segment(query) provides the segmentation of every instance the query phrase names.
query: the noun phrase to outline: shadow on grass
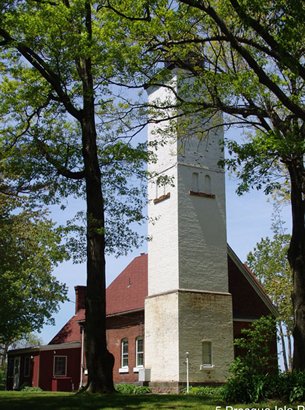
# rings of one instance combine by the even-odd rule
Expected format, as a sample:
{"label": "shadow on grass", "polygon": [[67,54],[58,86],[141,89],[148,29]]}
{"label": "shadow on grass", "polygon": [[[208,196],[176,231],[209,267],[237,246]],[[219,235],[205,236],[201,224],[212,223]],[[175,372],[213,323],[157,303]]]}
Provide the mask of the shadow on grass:
{"label": "shadow on grass", "polygon": [[86,410],[93,409],[97,410],[102,409],[106,410],[125,409],[127,410],[136,409],[195,409],[215,410],[215,406],[222,404],[211,400],[207,400],[197,396],[175,395],[155,395],[151,394],[145,395],[127,395],[117,394],[109,395],[85,394],[49,393],[48,392],[40,393],[6,392],[0,392],[0,409],[15,410],[54,410],[72,410],[81,409]]}

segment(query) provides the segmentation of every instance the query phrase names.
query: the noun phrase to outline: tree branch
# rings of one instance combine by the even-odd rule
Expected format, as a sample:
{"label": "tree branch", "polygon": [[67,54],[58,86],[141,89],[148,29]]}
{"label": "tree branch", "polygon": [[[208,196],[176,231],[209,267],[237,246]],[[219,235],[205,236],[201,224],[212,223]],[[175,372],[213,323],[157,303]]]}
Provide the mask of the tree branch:
{"label": "tree branch", "polygon": [[71,171],[67,168],[59,163],[55,158],[54,159],[50,153],[50,151],[48,145],[42,141],[37,138],[35,138],[37,144],[42,154],[50,164],[54,166],[59,174],[67,178],[77,180],[83,179],[85,176],[85,172],[83,171],[75,172]]}
{"label": "tree branch", "polygon": [[60,78],[51,69],[41,57],[33,50],[21,42],[15,41],[13,37],[4,29],[0,27],[0,34],[6,42],[6,46],[8,44],[17,49],[20,53],[33,67],[37,69],[42,76],[51,86],[58,96],[60,100],[71,115],[79,121],[81,121],[82,115],[81,110],[78,110],[72,103],[69,97],[66,93],[61,86]]}
{"label": "tree branch", "polygon": [[300,76],[305,80],[305,69],[294,56],[290,53],[277,41],[275,39],[263,26],[259,24],[259,22],[248,15],[238,2],[237,0],[229,0],[232,6],[238,15],[240,19],[252,28],[270,47],[273,51],[273,56],[276,56],[278,62],[282,64],[284,60],[285,65],[294,73],[297,71]]}
{"label": "tree branch", "polygon": [[305,121],[305,111],[297,104],[292,101],[281,89],[266,73],[259,65],[249,51],[239,43],[233,33],[229,29],[225,23],[220,17],[217,13],[214,8],[209,5],[205,6],[203,2],[199,2],[195,0],[180,0],[181,2],[189,5],[201,10],[206,13],[214,20],[217,25],[228,39],[232,46],[244,59],[257,76],[260,82],[266,86],[282,103],[282,104],[298,117],[304,121]]}
{"label": "tree branch", "polygon": [[146,21],[150,22],[151,20],[149,5],[147,4],[145,8],[145,13],[144,17],[130,17],[111,6],[110,1],[108,0],[106,6],[100,6],[98,9],[98,10],[103,7],[107,8],[113,11],[118,15],[128,20],[133,21]]}

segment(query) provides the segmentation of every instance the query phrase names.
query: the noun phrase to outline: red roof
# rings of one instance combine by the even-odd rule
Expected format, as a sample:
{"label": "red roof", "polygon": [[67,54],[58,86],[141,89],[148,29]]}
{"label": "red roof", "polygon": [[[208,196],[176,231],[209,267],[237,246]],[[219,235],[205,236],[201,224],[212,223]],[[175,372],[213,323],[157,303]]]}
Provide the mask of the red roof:
{"label": "red roof", "polygon": [[[144,309],[144,301],[148,293],[148,254],[141,254],[132,261],[117,277],[109,286],[106,290],[106,312],[107,316],[135,311]],[[239,260],[230,247],[228,251],[229,273],[229,290],[232,294],[233,298],[233,303],[234,317],[252,317],[271,312],[273,307],[263,288],[254,276]],[[66,324],[51,341],[50,344],[65,343],[80,341],[81,337],[79,322],[85,320],[85,309],[81,308]],[[87,287],[77,287],[79,292],[85,292]],[[81,300],[83,295],[79,294],[77,295]]]}
{"label": "red roof", "polygon": [[[147,278],[148,262],[147,254],[142,254],[133,260],[109,286],[106,291],[106,299],[107,301],[106,314],[109,315],[141,309],[144,309],[144,300],[148,292]],[[81,340],[81,336],[79,322],[85,320],[85,309],[80,309],[64,326],[48,344],[69,343]],[[78,286],[77,289],[81,292],[85,292],[87,288]],[[77,296],[82,300],[82,295],[80,294]]]}
{"label": "red roof", "polygon": [[109,315],[136,310],[144,308],[144,300],[148,293],[147,273],[148,269],[148,254],[142,254],[133,260],[109,286],[106,291],[106,313]]}
{"label": "red roof", "polygon": [[79,321],[84,321],[85,319],[85,309],[80,309],[63,327],[55,336],[49,343],[49,344],[53,344],[68,343],[79,341],[81,340],[81,335],[80,330]]}

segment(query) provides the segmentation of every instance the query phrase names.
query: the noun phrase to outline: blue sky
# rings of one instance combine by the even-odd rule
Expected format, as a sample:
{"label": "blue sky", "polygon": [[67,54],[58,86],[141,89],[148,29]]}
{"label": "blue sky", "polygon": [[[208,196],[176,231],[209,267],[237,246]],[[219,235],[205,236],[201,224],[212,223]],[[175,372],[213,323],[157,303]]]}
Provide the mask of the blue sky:
{"label": "blue sky", "polygon": [[[271,221],[273,210],[272,201],[267,198],[261,191],[252,191],[240,197],[235,193],[237,182],[234,178],[227,176],[226,181],[227,225],[227,234],[228,242],[240,259],[245,262],[247,253],[252,250],[255,245],[262,237],[271,236]],[[74,313],[75,308],[74,297],[74,286],[79,285],[84,285],[86,282],[86,274],[85,265],[82,264],[74,265],[70,262],[65,262],[58,267],[54,273],[59,280],[66,283],[69,288],[69,297],[71,301],[62,305],[60,311],[54,317],[56,322],[55,326],[45,326],[39,336],[42,338],[44,343],[48,343],[50,340]],[[107,258],[107,285],[122,271],[133,258],[143,252],[147,252],[145,243],[141,248],[134,250],[127,256],[118,258],[110,257]],[[73,215],[78,210],[81,205],[79,201],[75,200],[70,202],[65,212],[58,211],[51,216],[61,222],[69,215]],[[290,214],[290,208],[287,206],[282,209],[282,217],[286,224],[288,232],[290,232],[291,221]]]}

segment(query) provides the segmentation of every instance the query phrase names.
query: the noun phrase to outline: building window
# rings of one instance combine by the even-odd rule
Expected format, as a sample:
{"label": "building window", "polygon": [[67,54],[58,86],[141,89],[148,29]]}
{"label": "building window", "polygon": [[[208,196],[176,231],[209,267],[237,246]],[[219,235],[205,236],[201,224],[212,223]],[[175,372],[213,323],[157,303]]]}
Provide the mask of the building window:
{"label": "building window", "polygon": [[197,173],[192,173],[192,184],[191,191],[195,192],[199,192],[199,174]]}
{"label": "building window", "polygon": [[28,356],[24,358],[24,377],[29,377],[30,375],[30,357]]}
{"label": "building window", "polygon": [[137,338],[136,339],[136,368],[143,367],[144,363],[144,342],[143,337],[139,337]]}
{"label": "building window", "polygon": [[209,175],[205,175],[204,180],[204,189],[205,193],[210,194],[212,193],[211,181],[211,177]]}
{"label": "building window", "polygon": [[213,366],[212,359],[212,342],[210,341],[202,341],[202,363],[203,367],[211,367]]}
{"label": "building window", "polygon": [[55,377],[60,376],[66,376],[67,374],[67,356],[54,356],[54,363],[53,374]]}
{"label": "building window", "polygon": [[121,342],[121,365],[120,372],[128,371],[128,339],[124,338]]}

